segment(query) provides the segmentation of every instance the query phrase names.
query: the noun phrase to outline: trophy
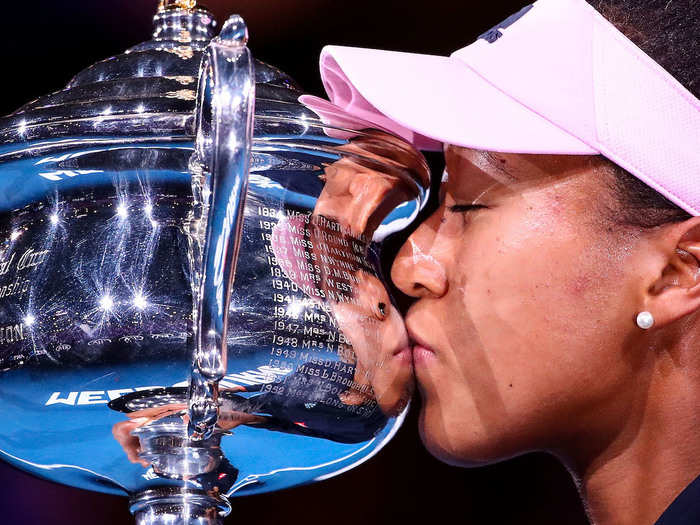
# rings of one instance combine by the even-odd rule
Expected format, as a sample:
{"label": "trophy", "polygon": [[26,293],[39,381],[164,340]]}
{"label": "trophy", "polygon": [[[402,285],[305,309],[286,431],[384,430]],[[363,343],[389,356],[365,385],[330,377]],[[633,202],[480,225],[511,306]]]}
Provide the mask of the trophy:
{"label": "trophy", "polygon": [[430,173],[422,156],[400,138],[346,113],[325,100],[304,94],[290,76],[251,57],[245,22],[233,15],[218,32],[212,14],[192,1],[162,1],[156,14],[153,39],[81,71],[64,89],[35,100],[0,121],[0,417],[0,459],[42,478],[84,489],[128,496],[137,524],[217,524],[231,511],[231,497],[266,492],[329,478],[362,463],[385,445],[401,425],[411,393],[411,358],[404,324],[389,294],[381,263],[383,240],[411,225],[427,199]]}

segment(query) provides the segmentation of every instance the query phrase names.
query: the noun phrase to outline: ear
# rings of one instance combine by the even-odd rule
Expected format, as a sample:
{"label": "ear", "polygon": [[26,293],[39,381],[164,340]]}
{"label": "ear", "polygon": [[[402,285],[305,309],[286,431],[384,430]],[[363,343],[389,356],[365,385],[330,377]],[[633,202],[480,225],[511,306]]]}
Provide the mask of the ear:
{"label": "ear", "polygon": [[647,292],[644,309],[652,313],[655,327],[661,327],[669,324],[700,309],[700,217],[694,217],[665,231],[661,245],[667,253],[666,257],[667,263],[661,274]]}

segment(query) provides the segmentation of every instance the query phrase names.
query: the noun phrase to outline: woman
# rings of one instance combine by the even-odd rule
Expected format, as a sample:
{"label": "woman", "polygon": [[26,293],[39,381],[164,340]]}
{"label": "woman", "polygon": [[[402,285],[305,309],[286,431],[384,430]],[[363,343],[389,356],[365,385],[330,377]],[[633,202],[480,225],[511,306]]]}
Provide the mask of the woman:
{"label": "woman", "polygon": [[[427,148],[444,144],[446,171],[439,209],[408,239],[393,265],[392,277],[399,289],[416,299],[405,318],[413,343],[413,364],[422,395],[421,432],[429,451],[449,463],[468,466],[497,461],[532,450],[549,450],[573,472],[592,521],[599,524],[695,523],[699,519],[700,424],[696,411],[700,400],[700,155],[700,104],[698,100],[697,3],[616,1],[623,31],[647,49],[651,59],[584,0],[539,0],[482,35],[478,41],[447,58],[336,47],[326,48],[321,60],[324,83],[332,101]],[[615,23],[610,1],[596,4]]]}

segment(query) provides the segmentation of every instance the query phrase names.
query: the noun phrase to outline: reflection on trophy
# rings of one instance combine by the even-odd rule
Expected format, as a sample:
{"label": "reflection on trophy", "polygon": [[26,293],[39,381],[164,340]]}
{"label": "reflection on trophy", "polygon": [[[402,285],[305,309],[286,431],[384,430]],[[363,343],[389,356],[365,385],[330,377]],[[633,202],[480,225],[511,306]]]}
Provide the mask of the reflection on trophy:
{"label": "reflection on trophy", "polygon": [[322,480],[359,465],[385,445],[401,424],[411,392],[412,370],[405,327],[387,291],[380,263],[383,240],[409,226],[424,204],[429,181],[425,160],[407,143],[301,91],[288,75],[250,57],[245,23],[234,15],[216,36],[213,16],[194,2],[165,1],[156,13],[153,39],[80,72],[65,89],[32,101],[0,122],[0,413],[5,423],[0,431],[0,458],[41,477],[85,489],[129,496],[137,524],[218,523],[230,510],[232,496],[260,493]]}

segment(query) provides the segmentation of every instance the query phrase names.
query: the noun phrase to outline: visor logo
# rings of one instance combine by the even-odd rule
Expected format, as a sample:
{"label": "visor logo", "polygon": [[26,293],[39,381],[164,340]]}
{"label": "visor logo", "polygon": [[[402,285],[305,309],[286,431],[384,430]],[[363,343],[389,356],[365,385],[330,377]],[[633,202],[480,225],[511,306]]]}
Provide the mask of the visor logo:
{"label": "visor logo", "polygon": [[504,34],[500,31],[509,27],[527,13],[533,6],[531,3],[530,5],[526,6],[516,13],[510,16],[489,30],[478,37],[478,39],[483,39],[490,43],[493,43],[500,38]]}

